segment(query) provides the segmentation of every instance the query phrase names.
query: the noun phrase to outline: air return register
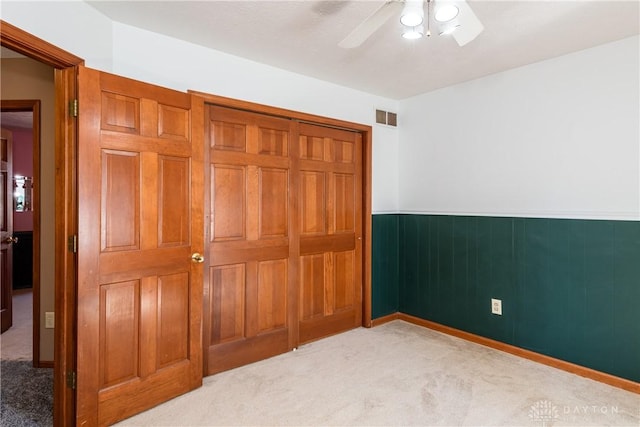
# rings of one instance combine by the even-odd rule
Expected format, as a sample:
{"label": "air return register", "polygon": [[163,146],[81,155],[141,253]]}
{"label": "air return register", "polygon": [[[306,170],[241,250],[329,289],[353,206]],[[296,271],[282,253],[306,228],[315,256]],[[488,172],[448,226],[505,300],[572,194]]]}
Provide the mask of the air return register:
{"label": "air return register", "polygon": [[395,113],[376,109],[376,123],[381,124],[397,127],[397,114]]}

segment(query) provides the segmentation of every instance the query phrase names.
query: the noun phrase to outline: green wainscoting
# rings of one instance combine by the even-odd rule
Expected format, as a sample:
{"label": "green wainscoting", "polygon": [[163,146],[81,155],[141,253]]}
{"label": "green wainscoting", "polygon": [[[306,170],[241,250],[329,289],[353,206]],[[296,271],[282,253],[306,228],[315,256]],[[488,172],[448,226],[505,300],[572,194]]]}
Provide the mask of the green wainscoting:
{"label": "green wainscoting", "polygon": [[399,248],[398,244],[399,234],[399,215],[373,215],[372,220],[372,319],[399,312],[399,293],[398,289],[399,271]]}
{"label": "green wainscoting", "polygon": [[[640,382],[640,221],[620,221],[424,215],[375,215],[373,219],[373,318],[392,313],[394,306],[393,292],[398,292],[397,311],[412,315],[621,377]],[[490,298],[502,299],[503,316],[490,313]],[[395,228],[398,236],[394,246],[392,233]]]}

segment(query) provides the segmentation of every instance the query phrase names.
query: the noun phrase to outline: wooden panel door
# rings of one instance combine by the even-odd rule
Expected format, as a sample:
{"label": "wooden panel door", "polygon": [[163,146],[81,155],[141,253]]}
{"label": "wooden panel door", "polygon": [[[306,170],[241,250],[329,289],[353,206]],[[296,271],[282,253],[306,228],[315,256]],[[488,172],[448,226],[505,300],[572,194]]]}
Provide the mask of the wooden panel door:
{"label": "wooden panel door", "polygon": [[308,124],[300,124],[296,149],[297,155],[295,172],[298,177],[299,198],[298,202],[299,250],[299,342],[303,343],[360,326],[362,322],[362,138],[360,133],[341,130]]}
{"label": "wooden panel door", "polygon": [[12,326],[12,288],[13,284],[12,271],[12,243],[14,242],[13,231],[13,193],[12,154],[12,133],[6,129],[1,129],[1,146],[0,151],[1,155],[0,168],[0,283],[0,332],[4,332]]}
{"label": "wooden panel door", "polygon": [[205,315],[206,374],[212,374],[288,351],[293,345],[291,325],[291,293],[296,270],[296,261],[291,244],[290,173],[291,124],[289,120],[218,107],[210,106],[207,110],[205,130],[208,137],[210,162],[208,182],[209,188],[209,268]]}
{"label": "wooden panel door", "polygon": [[108,425],[202,385],[202,349],[201,326],[203,265],[192,261],[192,254],[204,250],[203,129],[203,102],[189,95],[81,67],[79,71],[79,99],[78,196],[79,204],[77,373],[77,425]]}

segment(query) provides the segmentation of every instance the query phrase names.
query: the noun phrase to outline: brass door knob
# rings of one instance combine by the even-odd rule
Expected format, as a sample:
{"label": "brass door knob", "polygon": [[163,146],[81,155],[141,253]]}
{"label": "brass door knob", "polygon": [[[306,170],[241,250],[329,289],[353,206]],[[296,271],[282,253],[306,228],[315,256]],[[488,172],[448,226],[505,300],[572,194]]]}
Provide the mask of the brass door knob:
{"label": "brass door knob", "polygon": [[10,244],[14,244],[18,242],[18,238],[17,237],[7,236],[3,241],[3,243]]}
{"label": "brass door knob", "polygon": [[195,252],[197,253],[193,253],[191,257],[192,261],[198,263],[203,263],[204,261],[204,256],[199,253]]}

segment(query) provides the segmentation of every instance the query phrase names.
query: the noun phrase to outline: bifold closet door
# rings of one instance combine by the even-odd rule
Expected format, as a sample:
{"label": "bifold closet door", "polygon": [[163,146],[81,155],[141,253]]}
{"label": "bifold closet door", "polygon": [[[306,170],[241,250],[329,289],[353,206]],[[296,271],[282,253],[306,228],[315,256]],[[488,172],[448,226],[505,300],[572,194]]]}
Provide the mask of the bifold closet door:
{"label": "bifold closet door", "polygon": [[300,303],[299,318],[299,344],[360,326],[362,321],[362,138],[360,133],[301,123],[298,132],[298,156],[296,174],[299,181],[299,299]]}
{"label": "bifold closet door", "polygon": [[360,326],[362,321],[362,142],[360,133],[297,122],[293,120],[209,105],[205,118],[210,168],[207,181],[209,237],[208,274],[206,278],[204,319],[205,371],[208,375],[285,352],[303,343]]}
{"label": "bifold closet door", "polygon": [[209,106],[205,120],[210,157],[209,180],[209,229],[210,243],[208,285],[205,292],[205,348],[207,348],[205,374],[212,374],[288,351],[292,346],[290,339],[292,317],[290,312],[296,265],[294,249],[290,244],[291,234],[290,165],[291,121],[284,119],[218,107]]}

